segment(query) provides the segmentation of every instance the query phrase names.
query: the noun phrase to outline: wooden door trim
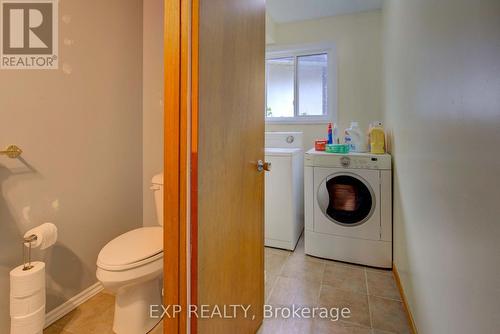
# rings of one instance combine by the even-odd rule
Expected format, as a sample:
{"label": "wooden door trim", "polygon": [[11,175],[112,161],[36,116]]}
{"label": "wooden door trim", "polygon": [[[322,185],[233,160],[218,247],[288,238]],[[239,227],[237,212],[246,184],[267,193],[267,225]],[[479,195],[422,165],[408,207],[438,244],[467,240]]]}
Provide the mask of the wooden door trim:
{"label": "wooden door trim", "polygon": [[[191,172],[190,179],[191,183],[190,204],[190,243],[191,247],[190,276],[190,305],[198,305],[198,205],[198,144],[199,134],[198,130],[199,108],[199,85],[199,65],[199,0],[190,0],[191,4],[191,17],[190,21],[191,33],[191,118]],[[195,316],[190,319],[190,333],[194,334],[197,333],[197,320]]]}
{"label": "wooden door trim", "polygon": [[179,305],[182,311],[177,317],[164,317],[164,333],[172,334],[187,333],[188,289],[188,244],[190,229],[187,228],[189,223],[188,211],[190,188],[188,178],[190,174],[189,168],[190,160],[190,93],[191,89],[190,68],[190,20],[191,0],[164,0],[164,127],[165,131],[164,142],[164,305]]}
{"label": "wooden door trim", "polygon": [[190,35],[191,29],[190,25],[191,17],[191,0],[181,0],[180,37],[181,46],[180,55],[181,59],[180,66],[180,82],[181,86],[180,93],[180,165],[180,181],[181,179],[180,195],[182,199],[180,202],[181,216],[180,240],[179,273],[180,280],[179,289],[181,297],[180,304],[183,311],[180,313],[179,324],[179,333],[183,334],[188,332],[188,315],[189,307],[188,302],[189,286],[188,288],[189,257],[188,244],[190,241],[189,233],[190,215],[188,211],[191,204],[191,183],[188,179],[192,173],[190,169],[191,129],[190,121],[191,117],[190,113],[191,109],[191,39]]}
{"label": "wooden door trim", "polygon": [[[164,305],[180,305],[179,273],[180,265],[180,157],[180,34],[180,0],[164,0],[164,7]],[[164,333],[173,334],[179,333],[179,318],[164,317]]]}

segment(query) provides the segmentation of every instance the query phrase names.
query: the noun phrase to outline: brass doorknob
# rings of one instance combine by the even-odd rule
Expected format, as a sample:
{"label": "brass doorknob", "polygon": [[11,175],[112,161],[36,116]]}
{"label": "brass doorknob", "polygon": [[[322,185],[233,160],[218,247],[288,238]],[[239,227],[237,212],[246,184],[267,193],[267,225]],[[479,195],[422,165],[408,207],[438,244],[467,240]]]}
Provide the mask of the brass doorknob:
{"label": "brass doorknob", "polygon": [[265,162],[261,160],[260,159],[257,163],[257,168],[258,172],[267,171],[271,171],[271,163],[269,162]]}

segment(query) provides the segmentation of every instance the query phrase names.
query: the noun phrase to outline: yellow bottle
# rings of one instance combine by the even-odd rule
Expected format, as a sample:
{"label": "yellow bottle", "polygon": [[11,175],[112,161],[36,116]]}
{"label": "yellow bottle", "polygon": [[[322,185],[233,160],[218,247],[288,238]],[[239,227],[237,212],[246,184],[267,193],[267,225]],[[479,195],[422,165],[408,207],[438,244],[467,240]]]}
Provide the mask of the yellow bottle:
{"label": "yellow bottle", "polygon": [[373,154],[384,154],[385,152],[385,133],[381,122],[375,122],[370,128],[369,134],[370,142],[370,152]]}

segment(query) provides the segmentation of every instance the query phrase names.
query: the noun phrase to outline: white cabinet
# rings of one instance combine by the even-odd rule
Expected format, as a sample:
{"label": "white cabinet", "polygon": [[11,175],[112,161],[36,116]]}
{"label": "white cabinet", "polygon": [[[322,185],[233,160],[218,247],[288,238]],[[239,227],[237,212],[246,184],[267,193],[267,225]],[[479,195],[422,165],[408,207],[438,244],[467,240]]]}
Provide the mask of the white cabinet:
{"label": "white cabinet", "polygon": [[301,148],[266,148],[266,161],[271,163],[271,172],[266,172],[265,179],[265,246],[294,250],[304,226],[303,169],[303,152]]}

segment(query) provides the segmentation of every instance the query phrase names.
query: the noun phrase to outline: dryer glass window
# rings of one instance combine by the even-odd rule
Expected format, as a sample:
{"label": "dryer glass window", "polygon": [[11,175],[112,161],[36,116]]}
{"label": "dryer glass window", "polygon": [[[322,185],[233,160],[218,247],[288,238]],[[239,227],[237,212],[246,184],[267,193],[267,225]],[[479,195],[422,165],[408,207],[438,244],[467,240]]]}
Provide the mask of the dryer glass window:
{"label": "dryer glass window", "polygon": [[328,205],[325,212],[328,217],[335,222],[344,225],[355,226],[363,223],[372,215],[374,204],[374,200],[372,197],[372,193],[365,183],[355,177],[347,175],[340,175],[329,179],[324,185],[326,189],[328,197]]}

